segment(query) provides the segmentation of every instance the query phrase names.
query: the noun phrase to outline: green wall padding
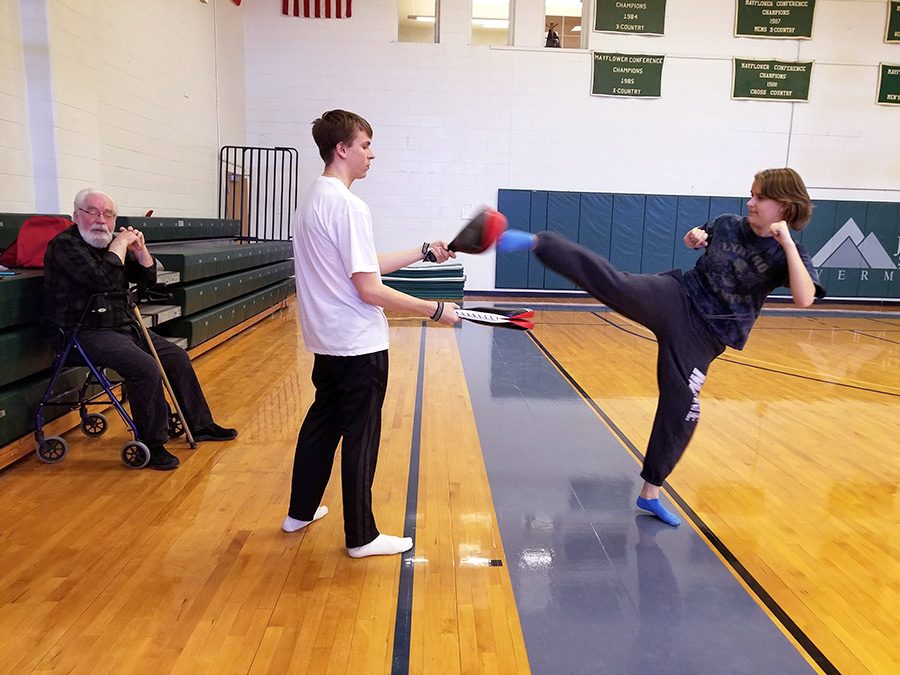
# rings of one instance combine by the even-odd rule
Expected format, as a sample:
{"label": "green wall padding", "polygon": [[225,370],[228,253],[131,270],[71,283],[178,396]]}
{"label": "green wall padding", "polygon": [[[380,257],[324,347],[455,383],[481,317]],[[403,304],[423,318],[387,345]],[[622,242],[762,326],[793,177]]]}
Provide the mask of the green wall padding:
{"label": "green wall padding", "polygon": [[[688,230],[724,213],[746,214],[747,197],[653,195],[555,192],[503,189],[498,193],[498,209],[508,217],[510,227],[536,232],[548,229],[559,232],[606,257],[622,271],[634,273],[658,273],[674,268],[690,269],[702,251],[692,251],[683,245],[683,236]],[[805,230],[793,235],[808,251],[831,298],[892,300],[900,297],[900,202],[881,202],[814,200],[813,218]],[[558,289],[562,286],[555,274],[544,270],[531,253],[497,255],[495,284],[498,289]],[[789,288],[775,290],[775,295],[789,296]],[[578,207],[576,211],[573,195],[577,196]]]}

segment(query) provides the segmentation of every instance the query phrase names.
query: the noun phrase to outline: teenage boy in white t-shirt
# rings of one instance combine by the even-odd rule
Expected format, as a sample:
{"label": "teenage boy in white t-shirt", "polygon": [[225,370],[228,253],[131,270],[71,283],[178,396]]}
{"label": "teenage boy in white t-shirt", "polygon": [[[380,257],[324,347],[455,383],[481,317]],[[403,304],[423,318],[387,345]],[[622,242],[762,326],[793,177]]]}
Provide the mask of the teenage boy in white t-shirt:
{"label": "teenage boy in white t-shirt", "polygon": [[354,558],[403,553],[413,546],[412,538],[380,534],[374,521],[371,494],[380,440],[381,413],[388,377],[388,327],[383,308],[423,316],[450,326],[458,321],[456,304],[422,300],[383,285],[381,275],[423,259],[430,249],[439,263],[455,256],[441,240],[409,250],[379,256],[375,250],[371,214],[367,204],[348,190],[354,180],[365,178],[373,158],[371,125],[356,113],[332,109],[313,122],[312,133],[326,169],[305,194],[297,210],[293,234],[295,273],[301,327],[306,348],[315,354],[312,379],[317,393],[300,429],[294,458],[290,507],[281,529],[294,533],[329,513],[327,507],[320,504],[330,475],[338,442],[343,438],[341,468],[345,539],[349,555]]}

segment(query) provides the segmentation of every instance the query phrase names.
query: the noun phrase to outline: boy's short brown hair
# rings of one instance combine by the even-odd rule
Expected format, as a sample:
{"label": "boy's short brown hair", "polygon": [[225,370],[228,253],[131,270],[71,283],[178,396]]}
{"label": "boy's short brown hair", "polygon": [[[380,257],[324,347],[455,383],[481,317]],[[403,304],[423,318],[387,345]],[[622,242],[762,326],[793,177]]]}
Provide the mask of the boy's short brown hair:
{"label": "boy's short brown hair", "polygon": [[366,132],[371,139],[373,133],[371,125],[362,117],[354,113],[343,110],[337,109],[326,112],[312,123],[312,134],[320,155],[326,165],[332,162],[336,145],[340,142],[350,145],[357,132]]}

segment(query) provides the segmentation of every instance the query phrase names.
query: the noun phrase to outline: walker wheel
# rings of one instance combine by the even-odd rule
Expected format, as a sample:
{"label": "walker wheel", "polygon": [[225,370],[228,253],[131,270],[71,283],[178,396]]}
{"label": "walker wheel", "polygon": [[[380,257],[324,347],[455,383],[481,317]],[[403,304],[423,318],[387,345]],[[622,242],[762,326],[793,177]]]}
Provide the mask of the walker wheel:
{"label": "walker wheel", "polygon": [[121,451],[121,457],[122,461],[128,468],[137,469],[143,468],[149,463],[150,457],[150,452],[147,446],[143,443],[139,441],[130,441],[125,444]]}
{"label": "walker wheel", "polygon": [[56,463],[62,460],[65,456],[67,452],[67,443],[63,438],[56,436],[49,436],[40,441],[36,451],[38,458],[46,463]]}
{"label": "walker wheel", "polygon": [[170,438],[176,438],[184,434],[184,426],[180,417],[175,413],[170,413],[168,421],[168,434]]}
{"label": "walker wheel", "polygon": [[80,426],[81,430],[86,436],[93,437],[98,437],[103,435],[107,430],[109,425],[106,417],[101,413],[89,413],[83,417]]}

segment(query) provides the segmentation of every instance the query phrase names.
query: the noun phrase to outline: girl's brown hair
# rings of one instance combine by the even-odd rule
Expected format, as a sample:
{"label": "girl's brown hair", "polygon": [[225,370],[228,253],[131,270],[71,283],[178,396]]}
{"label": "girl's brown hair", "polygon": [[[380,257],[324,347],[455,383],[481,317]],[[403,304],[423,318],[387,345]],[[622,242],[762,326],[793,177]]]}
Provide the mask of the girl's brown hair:
{"label": "girl's brown hair", "polygon": [[782,203],[784,207],[784,217],[790,229],[797,231],[804,229],[812,215],[813,206],[804,183],[802,179],[796,171],[787,167],[762,170],[754,176],[754,182],[758,187],[759,194],[765,197],[776,200]]}

